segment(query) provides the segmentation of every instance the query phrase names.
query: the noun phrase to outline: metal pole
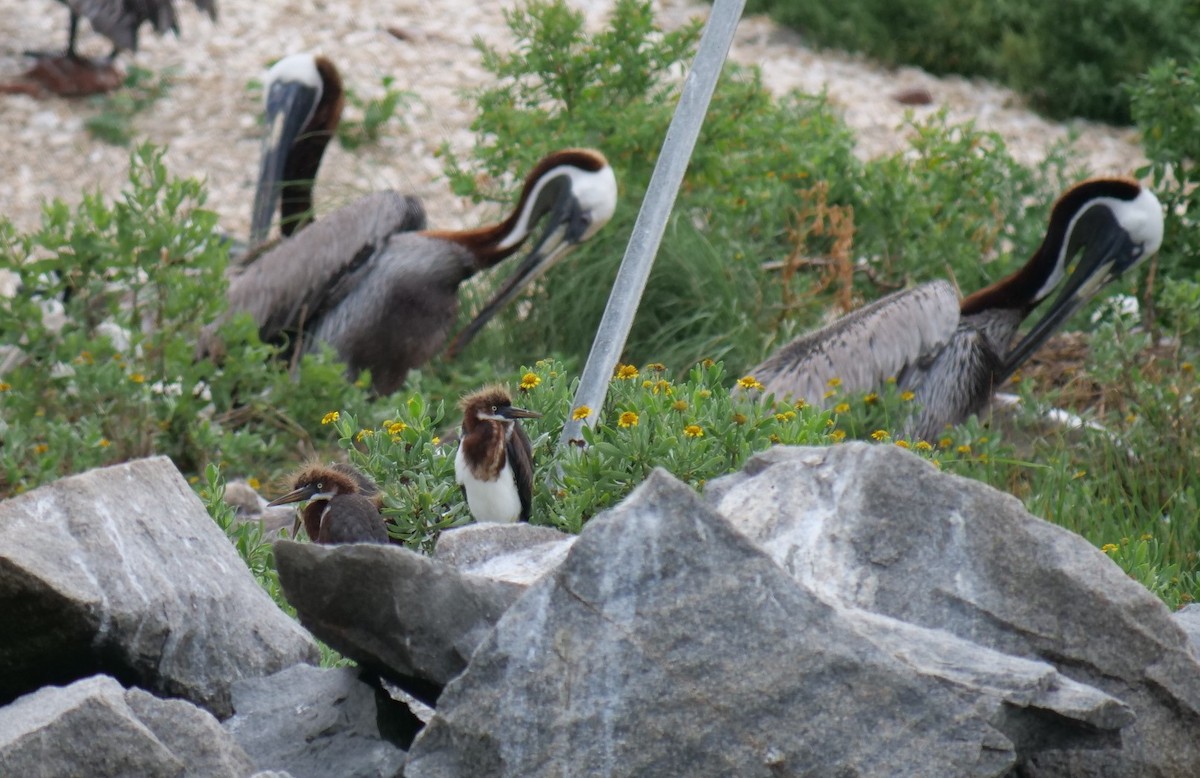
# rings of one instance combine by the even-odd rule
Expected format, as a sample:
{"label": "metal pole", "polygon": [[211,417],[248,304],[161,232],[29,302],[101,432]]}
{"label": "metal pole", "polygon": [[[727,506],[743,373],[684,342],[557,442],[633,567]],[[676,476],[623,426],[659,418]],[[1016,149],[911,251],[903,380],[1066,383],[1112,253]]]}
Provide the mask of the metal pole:
{"label": "metal pole", "polygon": [[691,69],[683,85],[679,101],[666,135],[650,182],[584,369],[572,408],[587,407],[591,411],[585,420],[573,420],[569,412],[559,444],[560,450],[574,442],[581,443],[582,423],[594,424],[602,407],[613,371],[622,352],[686,169],[745,4],[745,0],[715,0]]}

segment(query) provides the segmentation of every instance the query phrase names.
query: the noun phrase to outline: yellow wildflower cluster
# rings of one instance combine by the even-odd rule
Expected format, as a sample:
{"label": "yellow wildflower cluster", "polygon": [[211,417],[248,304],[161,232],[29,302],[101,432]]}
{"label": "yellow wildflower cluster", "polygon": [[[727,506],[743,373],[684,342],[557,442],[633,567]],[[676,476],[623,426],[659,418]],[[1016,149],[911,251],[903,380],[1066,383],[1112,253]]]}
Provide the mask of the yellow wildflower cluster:
{"label": "yellow wildflower cluster", "polygon": [[97,444],[101,448],[107,448],[112,444],[106,437],[101,437]]}
{"label": "yellow wildflower cluster", "polygon": [[365,438],[373,436],[376,432],[372,429],[363,428],[357,433],[355,437],[356,442],[362,442]]}
{"label": "yellow wildflower cluster", "polygon": [[966,444],[961,444],[956,449],[957,453],[961,455],[967,455],[971,454],[971,449],[970,445]]}
{"label": "yellow wildflower cluster", "polygon": [[828,386],[835,389],[840,386],[842,382],[840,378],[835,377],[828,380],[827,383]]}
{"label": "yellow wildflower cluster", "polygon": [[910,444],[905,440],[901,439],[894,442],[896,446],[905,449],[910,449]]}
{"label": "yellow wildflower cluster", "polygon": [[129,375],[129,379],[136,384],[143,384],[146,378],[145,375],[139,372],[134,372]]}
{"label": "yellow wildflower cluster", "polygon": [[850,405],[844,402],[836,405],[833,409],[835,413],[840,414],[844,414],[850,412]]}
{"label": "yellow wildflower cluster", "polygon": [[933,449],[932,445],[926,441],[921,440],[916,443],[915,447],[917,451],[925,452],[929,452]]}
{"label": "yellow wildflower cluster", "polygon": [[747,417],[741,413],[736,413],[731,417],[735,424],[739,425],[743,425],[747,422]]}
{"label": "yellow wildflower cluster", "polygon": [[626,411],[621,414],[618,420],[618,426],[621,428],[628,428],[637,426],[639,422],[639,418],[637,413],[630,411]]}
{"label": "yellow wildflower cluster", "polygon": [[871,438],[877,442],[881,442],[887,440],[890,436],[886,430],[878,429],[871,433]]}
{"label": "yellow wildflower cluster", "polygon": [[638,369],[632,365],[623,364],[618,366],[616,373],[616,378],[620,380],[631,380],[638,377],[639,373]]}
{"label": "yellow wildflower cluster", "polygon": [[12,389],[11,384],[6,382],[0,381],[0,392],[8,391]]}
{"label": "yellow wildflower cluster", "polygon": [[684,400],[680,399],[675,401],[672,405],[673,409],[680,412],[688,410],[689,404]]}
{"label": "yellow wildflower cluster", "polygon": [[590,407],[583,405],[574,409],[571,416],[572,420],[578,421],[586,419],[591,413]]}
{"label": "yellow wildflower cluster", "polygon": [[900,398],[902,401],[909,402],[915,399],[915,393],[909,390],[905,390],[900,394]]}
{"label": "yellow wildflower cluster", "polygon": [[775,414],[776,420],[780,422],[787,422],[796,418],[796,412],[792,410],[781,412]]}
{"label": "yellow wildflower cluster", "polygon": [[385,422],[385,428],[389,434],[395,436],[400,434],[406,430],[408,426],[405,422],[399,420],[393,421]]}
{"label": "yellow wildflower cluster", "polygon": [[257,491],[261,488],[261,484],[260,480],[253,476],[252,476],[247,479],[247,485],[251,488]]}
{"label": "yellow wildflower cluster", "polygon": [[846,435],[845,431],[840,429],[834,429],[830,434],[830,438],[835,442],[839,442],[843,441]]}
{"label": "yellow wildflower cluster", "polygon": [[519,385],[520,390],[527,391],[537,387],[541,382],[541,378],[532,372],[528,372],[523,375]]}
{"label": "yellow wildflower cluster", "polygon": [[799,399],[794,402],[793,407],[797,410],[802,410],[808,406],[807,402],[803,399]]}
{"label": "yellow wildflower cluster", "polygon": [[685,436],[691,438],[698,438],[704,436],[704,431],[701,426],[694,424],[686,425],[683,431]]}
{"label": "yellow wildflower cluster", "polygon": [[878,403],[879,397],[877,393],[872,392],[864,396],[863,400],[864,404],[869,405],[873,405]]}
{"label": "yellow wildflower cluster", "polygon": [[1112,543],[1108,543],[1101,546],[1101,551],[1107,554],[1113,554],[1119,550],[1119,546]]}
{"label": "yellow wildflower cluster", "polygon": [[327,413],[322,417],[321,422],[322,425],[327,425],[336,422],[340,419],[340,412],[335,410]]}

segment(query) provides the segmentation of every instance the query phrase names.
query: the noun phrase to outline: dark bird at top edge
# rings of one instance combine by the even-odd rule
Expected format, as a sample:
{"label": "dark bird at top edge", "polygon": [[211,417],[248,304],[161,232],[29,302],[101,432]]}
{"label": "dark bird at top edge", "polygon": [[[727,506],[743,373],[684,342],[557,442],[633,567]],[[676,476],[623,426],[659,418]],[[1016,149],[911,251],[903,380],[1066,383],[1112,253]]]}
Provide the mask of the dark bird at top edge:
{"label": "dark bird at top edge", "polygon": [[[905,435],[933,442],[947,425],[957,424],[986,408],[994,392],[1079,308],[1107,285],[1157,252],[1163,237],[1163,210],[1154,194],[1132,180],[1104,178],[1085,181],[1067,190],[1054,205],[1043,241],[1023,268],[959,301],[954,288],[946,281],[929,282],[886,296],[843,317],[829,325],[790,341],[749,372],[770,393],[823,406],[832,381],[843,392],[864,392],[880,388],[892,376],[902,390],[911,391],[919,411],[907,423]],[[1010,346],[1021,324],[1044,300],[1062,288],[1043,316],[1016,345]]]}
{"label": "dark bird at top edge", "polygon": [[[521,264],[454,342],[458,348],[466,344],[493,315],[573,248],[596,233],[612,217],[617,197],[616,178],[603,155],[591,149],[568,149],[545,156],[527,176],[513,213],[498,223],[470,230],[427,230],[420,200],[390,191],[376,192],[322,217],[259,255],[230,280],[227,317],[245,311],[255,320],[262,341],[281,345],[291,358],[330,345],[352,375],[370,369],[374,391],[385,395],[401,387],[410,369],[421,366],[442,350],[457,317],[459,284],[517,252],[539,224],[541,232]],[[202,339],[201,356],[215,351],[209,345],[214,324]]]}
{"label": "dark bird at top edge", "polygon": [[532,445],[519,420],[525,418],[538,418],[542,414],[513,406],[508,389],[494,384],[468,395],[460,403],[464,413],[461,438],[455,461],[456,480],[461,486],[471,512],[477,522],[503,522],[528,521],[530,517],[533,479]]}
{"label": "dark bird at top edge", "polygon": [[[65,53],[25,52],[29,55],[41,57],[63,57],[67,59],[79,59],[76,50],[76,42],[79,19],[86,19],[94,31],[104,36],[114,45],[108,59],[113,60],[122,50],[137,51],[139,30],[143,23],[150,22],[157,34],[162,35],[169,31],[179,35],[178,18],[173,0],[57,0],[69,9],[69,27],[68,44]],[[197,9],[206,14],[215,22],[217,16],[216,0],[192,0]]]}
{"label": "dark bird at top edge", "polygon": [[323,544],[358,543],[389,543],[385,522],[380,512],[382,504],[382,493],[370,478],[352,466],[340,463],[332,465],[316,464],[305,465],[294,477],[292,491],[267,503],[272,506],[308,501],[297,517],[292,534],[294,539],[302,521],[310,541]]}

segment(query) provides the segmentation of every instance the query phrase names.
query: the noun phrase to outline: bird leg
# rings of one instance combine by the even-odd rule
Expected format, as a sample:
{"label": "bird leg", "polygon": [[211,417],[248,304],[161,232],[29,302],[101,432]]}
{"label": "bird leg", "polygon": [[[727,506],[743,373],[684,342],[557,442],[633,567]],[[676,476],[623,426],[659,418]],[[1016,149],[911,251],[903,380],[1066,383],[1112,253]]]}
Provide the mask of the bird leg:
{"label": "bird leg", "polygon": [[79,15],[71,8],[69,20],[69,30],[68,45],[65,53],[57,52],[30,50],[26,50],[22,53],[26,56],[38,59],[53,59],[62,58],[72,60],[80,59],[76,52],[76,39]]}

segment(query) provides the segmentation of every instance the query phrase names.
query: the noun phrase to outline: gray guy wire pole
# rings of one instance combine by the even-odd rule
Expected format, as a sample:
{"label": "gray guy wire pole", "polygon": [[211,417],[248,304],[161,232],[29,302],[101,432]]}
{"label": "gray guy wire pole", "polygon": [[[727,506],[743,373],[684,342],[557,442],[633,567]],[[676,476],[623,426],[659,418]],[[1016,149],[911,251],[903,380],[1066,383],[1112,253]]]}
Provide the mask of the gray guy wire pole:
{"label": "gray guy wire pole", "polygon": [[686,169],[745,4],[745,0],[715,0],[691,69],[685,81],[671,122],[585,366],[572,408],[588,407],[591,411],[584,420],[574,420],[569,414],[559,442],[560,450],[573,443],[582,444],[582,423],[594,424],[603,405],[611,376],[623,349]]}

